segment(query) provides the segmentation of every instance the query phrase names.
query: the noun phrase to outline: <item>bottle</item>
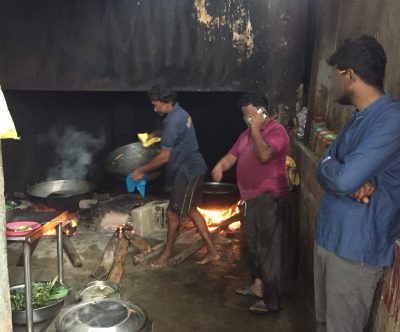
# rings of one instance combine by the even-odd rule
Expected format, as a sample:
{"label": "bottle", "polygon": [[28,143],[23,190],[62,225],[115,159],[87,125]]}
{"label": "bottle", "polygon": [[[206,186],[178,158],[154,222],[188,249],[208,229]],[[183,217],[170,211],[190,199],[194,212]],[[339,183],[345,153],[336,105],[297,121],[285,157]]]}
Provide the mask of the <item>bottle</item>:
{"label": "bottle", "polygon": [[321,116],[315,116],[311,124],[311,128],[309,140],[309,145],[312,150],[315,150],[315,140],[318,133],[322,130],[326,130],[327,128],[326,123],[323,117]]}
{"label": "bottle", "polygon": [[317,144],[316,151],[315,151],[318,156],[322,156],[325,152],[332,144],[336,139],[337,135],[335,133],[331,132],[328,133],[323,135],[320,139]]}

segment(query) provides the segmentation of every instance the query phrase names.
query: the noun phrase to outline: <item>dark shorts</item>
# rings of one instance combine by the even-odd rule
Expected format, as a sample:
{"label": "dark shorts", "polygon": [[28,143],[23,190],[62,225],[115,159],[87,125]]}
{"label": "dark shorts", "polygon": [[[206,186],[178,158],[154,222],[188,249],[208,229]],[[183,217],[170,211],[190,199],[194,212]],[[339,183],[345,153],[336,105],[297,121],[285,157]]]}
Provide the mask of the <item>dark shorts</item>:
{"label": "dark shorts", "polygon": [[195,208],[201,203],[204,178],[204,175],[202,175],[197,177],[189,179],[185,176],[180,176],[175,182],[172,186],[170,197],[170,202],[169,207],[173,212],[177,213],[180,217],[184,217],[188,216],[191,210]]}

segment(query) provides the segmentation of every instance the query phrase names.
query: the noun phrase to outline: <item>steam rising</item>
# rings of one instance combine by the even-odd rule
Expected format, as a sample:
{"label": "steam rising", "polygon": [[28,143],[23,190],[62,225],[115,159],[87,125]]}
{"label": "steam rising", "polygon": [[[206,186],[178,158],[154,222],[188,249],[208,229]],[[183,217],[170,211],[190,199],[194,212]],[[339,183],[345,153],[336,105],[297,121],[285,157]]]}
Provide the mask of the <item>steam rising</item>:
{"label": "steam rising", "polygon": [[55,150],[56,159],[54,161],[55,165],[50,168],[47,172],[47,181],[65,179],[86,179],[92,165],[93,157],[105,144],[105,135],[95,136],[80,130],[73,126],[66,126],[61,131],[56,129],[51,129],[47,135],[42,135],[38,137],[39,144],[50,143]]}

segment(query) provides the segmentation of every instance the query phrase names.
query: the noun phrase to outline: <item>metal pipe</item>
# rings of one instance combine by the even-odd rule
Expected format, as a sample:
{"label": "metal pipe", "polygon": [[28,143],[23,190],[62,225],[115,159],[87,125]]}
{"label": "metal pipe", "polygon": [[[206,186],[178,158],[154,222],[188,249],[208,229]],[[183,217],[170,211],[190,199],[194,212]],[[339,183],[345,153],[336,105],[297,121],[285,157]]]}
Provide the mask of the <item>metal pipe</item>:
{"label": "metal pipe", "polygon": [[25,299],[26,303],[25,305],[27,329],[28,332],[33,332],[33,315],[32,292],[31,269],[31,257],[30,242],[25,240],[23,245],[24,249],[24,263],[25,285]]}
{"label": "metal pipe", "polygon": [[57,227],[56,232],[57,230],[57,264],[58,278],[58,282],[63,283],[64,283],[64,275],[63,256],[63,248],[62,235],[63,237],[62,228],[62,224],[60,223]]}

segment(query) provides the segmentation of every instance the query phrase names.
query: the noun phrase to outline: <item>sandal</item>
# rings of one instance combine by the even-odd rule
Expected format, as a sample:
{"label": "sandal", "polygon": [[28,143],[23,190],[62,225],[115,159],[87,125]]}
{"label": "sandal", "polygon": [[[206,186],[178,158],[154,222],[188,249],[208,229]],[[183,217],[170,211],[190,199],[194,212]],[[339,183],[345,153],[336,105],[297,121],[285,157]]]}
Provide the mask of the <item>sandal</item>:
{"label": "sandal", "polygon": [[282,308],[274,309],[269,309],[263,300],[259,300],[249,308],[249,311],[254,314],[259,315],[267,315],[279,312],[281,309]]}
{"label": "sandal", "polygon": [[247,286],[249,287],[245,287],[234,290],[237,295],[246,296],[251,296],[259,298],[263,298],[259,296],[251,289],[251,287]]}

